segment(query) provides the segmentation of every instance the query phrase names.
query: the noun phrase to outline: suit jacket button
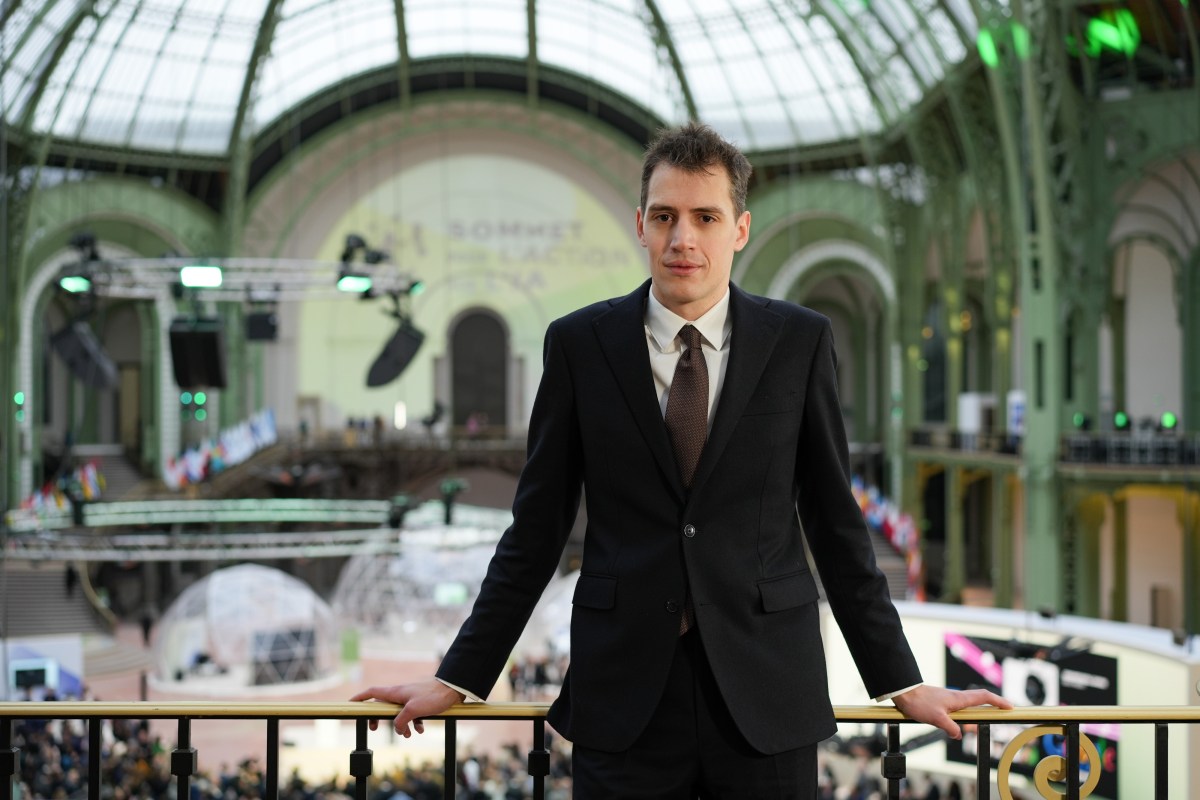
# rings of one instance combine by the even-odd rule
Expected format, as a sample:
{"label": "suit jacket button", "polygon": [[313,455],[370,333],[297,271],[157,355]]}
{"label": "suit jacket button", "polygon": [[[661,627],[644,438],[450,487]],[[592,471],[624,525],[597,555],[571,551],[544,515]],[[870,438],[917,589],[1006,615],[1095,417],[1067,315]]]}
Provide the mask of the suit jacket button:
{"label": "suit jacket button", "polygon": [[671,613],[676,613],[679,611],[679,607],[678,603],[674,600],[668,600],[666,604],[666,610]]}
{"label": "suit jacket button", "polygon": [[688,538],[692,538],[696,535],[697,531],[694,525],[689,523],[684,526],[683,531],[684,536]]}

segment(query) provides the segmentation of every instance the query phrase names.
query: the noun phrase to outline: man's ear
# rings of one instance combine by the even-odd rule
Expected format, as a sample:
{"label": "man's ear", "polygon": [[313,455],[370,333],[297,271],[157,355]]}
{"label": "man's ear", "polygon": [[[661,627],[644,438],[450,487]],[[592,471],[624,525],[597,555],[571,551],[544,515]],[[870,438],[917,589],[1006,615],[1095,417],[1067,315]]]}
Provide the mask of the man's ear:
{"label": "man's ear", "polygon": [[635,220],[636,230],[638,239],[642,247],[648,247],[645,239],[643,222],[644,223],[643,213],[641,207],[636,208]]}
{"label": "man's ear", "polygon": [[740,251],[745,247],[748,242],[749,233],[751,221],[751,215],[748,210],[743,212],[737,221],[736,228],[735,251]]}

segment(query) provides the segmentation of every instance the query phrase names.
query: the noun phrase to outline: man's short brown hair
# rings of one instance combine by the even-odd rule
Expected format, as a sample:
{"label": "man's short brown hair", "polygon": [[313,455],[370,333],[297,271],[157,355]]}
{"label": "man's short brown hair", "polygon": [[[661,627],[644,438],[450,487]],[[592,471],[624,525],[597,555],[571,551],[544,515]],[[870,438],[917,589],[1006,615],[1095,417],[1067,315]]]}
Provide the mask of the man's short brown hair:
{"label": "man's short brown hair", "polygon": [[656,166],[665,165],[693,173],[710,172],[714,166],[719,165],[724,168],[730,180],[731,198],[736,216],[740,216],[746,209],[746,199],[752,167],[745,155],[734,145],[723,138],[709,126],[694,121],[675,128],[660,130],[648,147],[644,157],[641,183],[640,208],[645,209],[650,178]]}

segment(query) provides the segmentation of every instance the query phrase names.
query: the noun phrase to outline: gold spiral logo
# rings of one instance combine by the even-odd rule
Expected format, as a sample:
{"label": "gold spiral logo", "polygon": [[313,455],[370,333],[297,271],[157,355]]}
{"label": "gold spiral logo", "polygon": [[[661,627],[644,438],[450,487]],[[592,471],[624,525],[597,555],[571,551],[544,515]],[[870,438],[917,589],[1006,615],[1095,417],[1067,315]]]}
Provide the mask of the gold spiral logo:
{"label": "gold spiral logo", "polygon": [[[1002,800],[1014,800],[1009,786],[1009,779],[1013,763],[1020,750],[1034,740],[1044,735],[1065,735],[1064,726],[1052,725],[1026,729],[1008,743],[1000,759],[997,769],[997,787]],[[1038,762],[1034,769],[1034,784],[1040,796],[1046,800],[1064,800],[1067,795],[1050,785],[1051,781],[1064,782],[1069,779],[1078,780],[1077,776],[1067,776],[1067,759],[1060,755],[1047,755]],[[1096,746],[1085,734],[1081,733],[1079,739],[1082,752],[1081,763],[1090,764],[1088,778],[1080,788],[1079,798],[1085,798],[1091,795],[1099,781],[1101,772],[1099,755]]]}

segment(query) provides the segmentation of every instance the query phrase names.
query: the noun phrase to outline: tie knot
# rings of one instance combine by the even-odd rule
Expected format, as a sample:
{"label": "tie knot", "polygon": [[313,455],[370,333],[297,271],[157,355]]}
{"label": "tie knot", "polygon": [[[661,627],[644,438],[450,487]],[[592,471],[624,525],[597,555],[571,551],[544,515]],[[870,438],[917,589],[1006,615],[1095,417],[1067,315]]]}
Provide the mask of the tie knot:
{"label": "tie knot", "polygon": [[702,338],[699,330],[692,325],[689,324],[684,326],[680,329],[679,336],[682,342],[690,349],[700,348],[702,342]]}

